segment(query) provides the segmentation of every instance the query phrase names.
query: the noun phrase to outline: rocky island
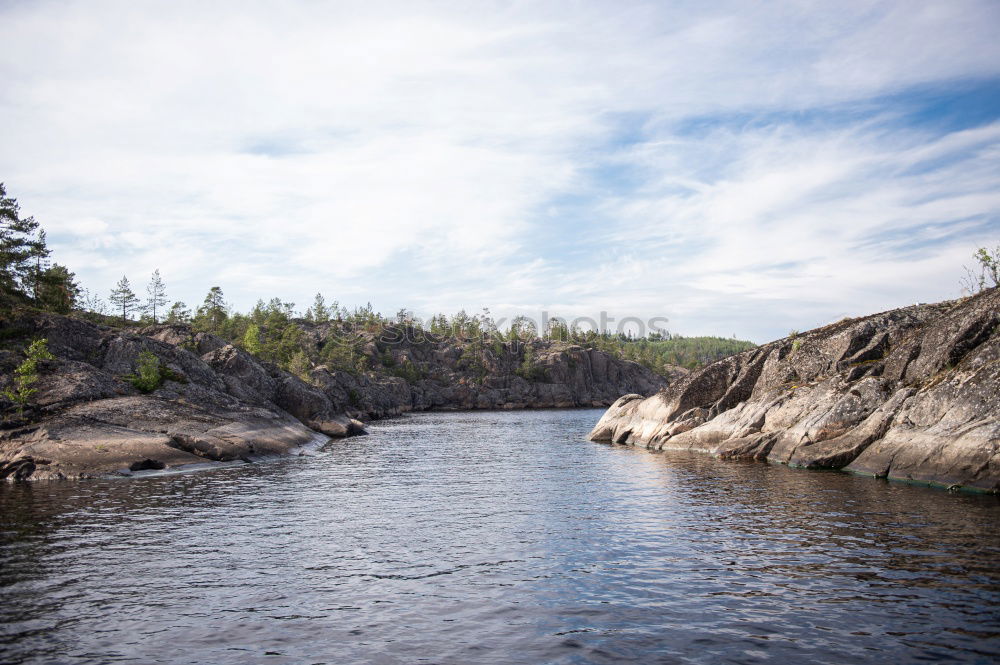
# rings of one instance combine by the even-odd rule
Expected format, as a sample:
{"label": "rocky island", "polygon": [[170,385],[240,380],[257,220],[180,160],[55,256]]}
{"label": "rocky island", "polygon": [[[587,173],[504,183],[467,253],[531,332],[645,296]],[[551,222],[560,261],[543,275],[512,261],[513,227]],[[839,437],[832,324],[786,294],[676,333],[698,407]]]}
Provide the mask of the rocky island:
{"label": "rocky island", "polygon": [[992,288],[961,300],[907,307],[837,323],[784,338],[711,364],[679,380],[654,396],[626,395],[616,401],[589,435],[592,441],[707,452],[721,458],[763,460],[813,469],[839,469],[877,477],[997,493],[1000,489],[1000,289]]}

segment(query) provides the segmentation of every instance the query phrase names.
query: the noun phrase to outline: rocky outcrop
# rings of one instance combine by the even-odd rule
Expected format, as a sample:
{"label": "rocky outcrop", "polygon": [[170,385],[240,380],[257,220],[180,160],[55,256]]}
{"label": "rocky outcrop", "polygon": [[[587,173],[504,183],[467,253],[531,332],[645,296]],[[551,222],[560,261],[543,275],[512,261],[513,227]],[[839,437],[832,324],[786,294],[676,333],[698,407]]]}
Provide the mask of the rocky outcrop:
{"label": "rocky outcrop", "polygon": [[[45,338],[58,360],[46,362],[23,423],[7,421],[0,433],[0,478],[58,478],[165,468],[196,462],[250,460],[257,456],[295,453],[328,440],[364,432],[359,418],[382,417],[415,410],[496,409],[607,406],[625,391],[651,394],[687,372],[678,368],[663,378],[640,365],[602,351],[548,340],[499,343],[491,350],[475,340],[436,339],[406,330],[389,330],[362,340],[362,366],[346,372],[323,364],[313,368],[307,382],[211,334],[196,332],[186,325],[157,325],[133,333],[64,316],[33,315],[1,324],[24,338]],[[146,350],[158,358],[166,381],[150,394],[142,394],[125,378],[136,371],[138,355]],[[337,342],[331,325],[301,323],[304,334],[319,348]],[[21,355],[0,350],[1,387],[6,387]],[[9,415],[12,405],[0,402]]]}
{"label": "rocky outcrop", "polygon": [[[300,453],[335,438],[363,432],[362,424],[344,414],[318,389],[277,368],[259,363],[246,353],[208,334],[191,335],[188,329],[163,327],[153,336],[134,334],[67,317],[39,314],[4,322],[4,328],[31,337],[45,338],[56,360],[43,362],[35,392],[22,418],[9,417],[0,433],[0,478],[23,479],[85,477],[107,473],[166,468],[205,462],[250,461],[263,456]],[[149,394],[141,394],[126,378],[136,371],[137,357],[145,350],[157,356],[165,381]],[[22,357],[6,350],[0,354],[4,387],[9,385],[13,369]],[[11,415],[12,404],[0,404]]]}
{"label": "rocky outcrop", "polygon": [[[541,340],[495,343],[493,348],[477,346],[475,340],[441,339],[413,329],[389,329],[378,336],[370,336],[362,345],[368,372],[346,372],[322,365],[313,369],[310,378],[337,407],[362,418],[376,418],[411,411],[442,410],[552,408],[610,406],[622,393],[652,394],[688,372],[677,366],[662,376],[639,364],[598,349],[549,340]],[[301,324],[317,346],[337,343],[332,326]],[[525,372],[525,361],[530,357],[530,372]]]}
{"label": "rocky outcrop", "polygon": [[311,345],[311,356],[322,357],[324,346],[348,343],[359,349],[358,364],[346,370],[322,363],[309,371],[309,386],[290,386],[288,378],[275,379],[273,366],[255,361],[244,352],[209,334],[195,333],[187,326],[155,326],[142,331],[152,338],[198,352],[213,368],[222,372],[230,392],[251,391],[241,397],[253,402],[258,392],[310,424],[317,419],[302,410],[326,409],[326,399],[334,411],[362,419],[379,418],[412,411],[444,410],[552,408],[608,406],[624,392],[650,395],[688,372],[676,366],[662,376],[641,365],[604,351],[552,340],[508,341],[439,337],[408,325],[390,326],[377,332],[353,331],[347,341],[342,327],[335,322],[317,324],[297,319],[304,345]]}
{"label": "rocky outcrop", "polygon": [[593,441],[640,445],[655,449],[686,449],[706,452],[725,458],[754,459],[814,469],[841,469],[877,477],[996,492],[1000,489],[1000,290],[992,289],[963,300],[909,307],[842,322],[768,344],[714,363],[679,380],[649,399],[633,393],[616,400],[589,435]]}

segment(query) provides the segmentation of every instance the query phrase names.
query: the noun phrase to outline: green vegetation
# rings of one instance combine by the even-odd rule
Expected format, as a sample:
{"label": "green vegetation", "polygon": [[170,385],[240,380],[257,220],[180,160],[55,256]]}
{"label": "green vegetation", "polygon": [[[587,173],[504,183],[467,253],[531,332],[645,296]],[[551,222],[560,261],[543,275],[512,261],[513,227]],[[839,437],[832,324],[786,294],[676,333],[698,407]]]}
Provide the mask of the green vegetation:
{"label": "green vegetation", "polygon": [[167,367],[155,354],[148,350],[144,350],[137,355],[136,366],[136,373],[123,377],[142,393],[149,393],[160,387],[166,380],[170,380],[182,383],[187,383],[187,378],[181,374]]}
{"label": "green vegetation", "polygon": [[111,293],[109,300],[114,307],[116,312],[120,310],[121,316],[122,324],[126,326],[129,320],[129,315],[136,311],[139,307],[139,300],[133,291],[127,277],[123,275],[122,279],[118,283]]}
{"label": "green vegetation", "polygon": [[538,363],[533,347],[529,345],[525,347],[523,359],[515,372],[519,376],[528,381],[536,382],[543,381],[547,378],[547,373],[544,367]]}
{"label": "green vegetation", "polygon": [[160,361],[157,356],[148,350],[144,350],[138,355],[136,373],[124,378],[142,393],[150,393],[163,384],[164,377],[161,371]]}
{"label": "green vegetation", "polygon": [[242,343],[243,348],[249,353],[253,355],[258,355],[261,353],[260,334],[260,329],[258,325],[254,323],[248,324],[248,326],[243,336]]}
{"label": "green vegetation", "polygon": [[971,294],[981,291],[987,288],[1000,286],[1000,244],[993,248],[979,247],[973,255],[977,265],[973,268],[965,267],[966,275],[961,281],[964,290]]}
{"label": "green vegetation", "polygon": [[33,386],[38,380],[38,364],[43,361],[55,360],[54,356],[50,353],[47,347],[47,340],[43,338],[33,341],[26,350],[26,359],[14,370],[14,388],[3,390],[3,395],[17,406],[19,416],[23,414],[23,410],[29,399],[38,390]]}
{"label": "green vegetation", "polygon": [[[603,350],[665,374],[674,364],[693,368],[754,346],[748,342],[719,338],[670,336],[659,333],[640,339],[621,333],[583,331],[553,317],[541,331],[528,317],[518,316],[502,331],[487,309],[476,315],[461,311],[452,316],[437,313],[425,324],[404,308],[390,318],[374,311],[370,303],[350,310],[318,293],[303,315],[296,313],[294,304],[278,298],[259,302],[247,313],[236,312],[226,301],[221,286],[212,286],[193,314],[184,302],[176,301],[168,307],[167,290],[158,268],[154,270],[146,287],[146,300],[138,297],[125,274],[105,300],[74,283],[74,274],[58,264],[49,265],[45,234],[33,218],[20,218],[17,204],[0,185],[0,309],[24,307],[78,315],[103,324],[123,327],[160,322],[190,325],[194,331],[213,334],[307,381],[316,366],[354,374],[378,372],[399,376],[412,383],[428,377],[429,368],[408,358],[397,362],[389,348],[405,338],[409,345],[436,344],[445,339],[459,350],[458,368],[474,381],[482,381],[493,372],[515,372],[530,381],[546,380],[544,367],[539,364],[533,342],[541,338],[557,349],[573,344]],[[170,371],[148,356],[141,355],[136,374],[129,379],[141,390],[156,390]],[[324,326],[319,335],[309,326]]]}
{"label": "green vegetation", "polygon": [[302,380],[308,382],[310,381],[309,373],[312,368],[312,364],[304,351],[298,350],[292,356],[288,363],[288,371]]}
{"label": "green vegetation", "polygon": [[67,313],[75,306],[80,295],[80,288],[75,282],[73,273],[59,264],[49,264],[50,251],[47,246],[45,232],[32,217],[21,218],[19,206],[14,198],[8,197],[4,185],[0,182],[0,309],[6,309],[16,306],[28,306],[60,313]]}
{"label": "green vegetation", "polygon": [[798,330],[791,330],[788,336],[792,341],[791,350],[792,354],[796,353],[801,347],[802,341],[800,338],[800,334]]}
{"label": "green vegetation", "polygon": [[191,319],[191,312],[184,303],[180,301],[175,301],[168,312],[165,323],[172,324],[183,324],[190,323]]}
{"label": "green vegetation", "polygon": [[158,310],[162,311],[162,308],[167,302],[165,286],[160,275],[159,268],[153,271],[150,282],[147,286],[147,308],[155,325],[158,321],[157,316]]}
{"label": "green vegetation", "polygon": [[405,379],[408,383],[413,384],[425,378],[426,374],[417,364],[413,363],[408,359],[404,359],[404,361],[388,370],[390,374]]}
{"label": "green vegetation", "polygon": [[[749,342],[718,337],[688,337],[659,333],[640,339],[621,333],[585,331],[569,327],[564,321],[554,318],[542,335],[528,317],[515,317],[507,331],[500,330],[487,309],[475,316],[462,311],[452,316],[437,313],[425,325],[405,309],[390,318],[375,312],[370,304],[351,310],[318,294],[304,315],[296,315],[294,304],[275,297],[266,302],[260,299],[248,313],[236,312],[226,301],[221,287],[213,286],[192,318],[183,303],[175,302],[165,318],[168,323],[189,323],[195,331],[211,333],[237,345],[258,358],[293,373],[308,382],[313,368],[325,365],[329,370],[358,374],[376,372],[400,377],[412,384],[428,377],[428,369],[408,359],[396,361],[391,349],[403,339],[417,345],[448,339],[459,348],[458,367],[476,381],[482,381],[492,372],[502,370],[513,372],[529,381],[546,381],[545,368],[539,365],[532,342],[539,339],[558,345],[596,348],[643,365],[655,372],[666,373],[674,366],[696,368],[755,346]],[[307,332],[310,325],[323,325],[325,331],[320,342]],[[364,351],[365,345],[376,345],[374,357]]]}
{"label": "green vegetation", "polygon": [[615,340],[611,349],[601,346],[606,350],[620,349],[622,357],[639,363],[658,373],[664,373],[672,366],[680,366],[689,369],[695,369],[732,355],[754,348],[756,345],[751,342],[737,339],[708,336],[689,337],[673,335],[663,339],[642,339],[627,341]]}

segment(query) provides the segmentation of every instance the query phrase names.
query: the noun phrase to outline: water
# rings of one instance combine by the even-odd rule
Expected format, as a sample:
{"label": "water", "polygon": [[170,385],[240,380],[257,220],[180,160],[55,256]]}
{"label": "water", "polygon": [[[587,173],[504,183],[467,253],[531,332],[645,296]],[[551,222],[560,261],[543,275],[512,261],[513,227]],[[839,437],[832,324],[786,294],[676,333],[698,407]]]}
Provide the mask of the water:
{"label": "water", "polygon": [[0,663],[17,663],[591,663],[992,662],[1000,658],[1000,506],[995,497],[959,495],[856,477],[587,443],[583,437],[601,413],[590,411],[424,414],[374,424],[371,436],[335,442],[316,456],[174,476],[0,486]]}

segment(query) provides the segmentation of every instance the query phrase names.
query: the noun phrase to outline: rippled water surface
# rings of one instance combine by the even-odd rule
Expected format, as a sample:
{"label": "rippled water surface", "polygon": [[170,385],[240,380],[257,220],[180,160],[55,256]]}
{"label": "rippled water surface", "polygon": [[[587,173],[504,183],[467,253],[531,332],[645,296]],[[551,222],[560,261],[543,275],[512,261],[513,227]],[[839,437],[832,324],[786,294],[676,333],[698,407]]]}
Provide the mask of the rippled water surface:
{"label": "rippled water surface", "polygon": [[333,443],[316,456],[171,476],[0,486],[0,663],[618,663],[817,663],[949,661],[990,663],[1000,658],[1000,505],[995,497],[969,496],[848,476],[593,444],[582,440],[600,411],[423,414],[375,424],[371,435]]}

